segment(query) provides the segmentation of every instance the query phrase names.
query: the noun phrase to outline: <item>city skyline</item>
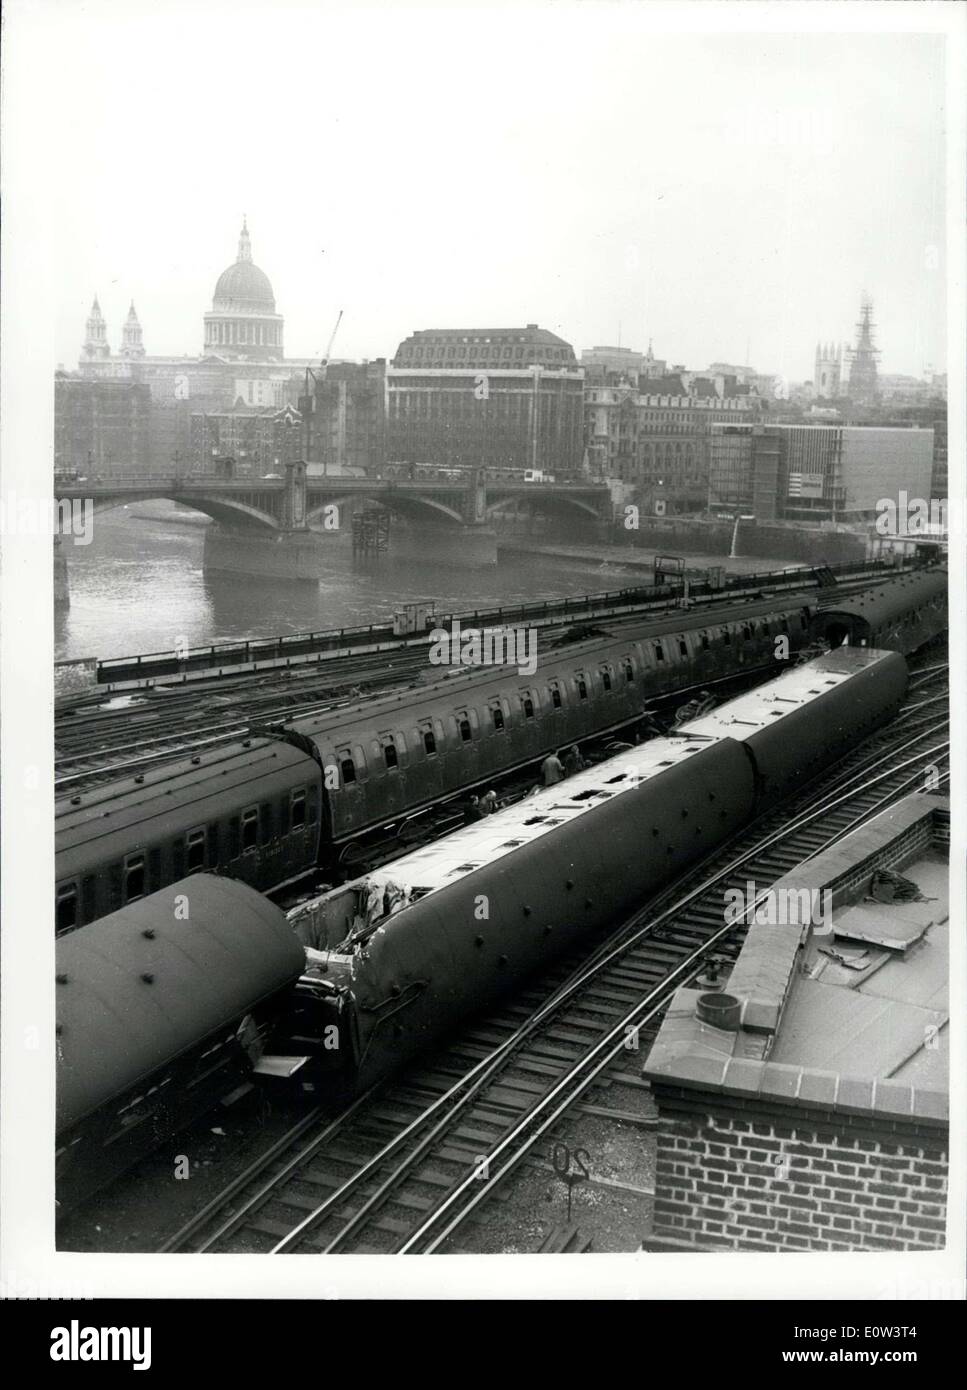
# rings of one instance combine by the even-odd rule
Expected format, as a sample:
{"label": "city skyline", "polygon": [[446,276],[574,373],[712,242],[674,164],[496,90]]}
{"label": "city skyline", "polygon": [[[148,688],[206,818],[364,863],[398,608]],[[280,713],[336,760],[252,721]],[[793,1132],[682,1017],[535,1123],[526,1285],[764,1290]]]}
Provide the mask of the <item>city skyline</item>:
{"label": "city skyline", "polygon": [[[136,303],[148,354],[197,354],[214,279],[230,260],[243,213],[285,319],[287,356],[321,357],[340,308],[345,313],[333,355],[356,359],[388,356],[413,329],[485,322],[537,322],[581,349],[619,342],[698,369],[722,360],[809,381],[816,341],[851,341],[860,295],[870,293],[876,305],[884,373],[945,371],[943,38],[924,34],[839,34],[833,46],[820,34],[658,34],[636,6],[590,11],[533,4],[514,15],[514,44],[507,45],[502,10],[474,28],[472,12],[369,16],[291,8],[279,12],[301,41],[268,67],[256,31],[229,23],[229,10],[211,3],[192,18],[190,44],[175,26],[135,9],[123,25],[103,5],[61,15],[49,29],[46,76],[75,115],[70,124],[37,132],[52,161],[57,361],[75,366],[85,317],[97,293],[115,350],[130,302]],[[233,85],[259,93],[258,111],[242,116],[225,109]],[[192,99],[172,99],[162,75],[173,70]],[[156,60],[151,74],[139,62],[149,45]]]}

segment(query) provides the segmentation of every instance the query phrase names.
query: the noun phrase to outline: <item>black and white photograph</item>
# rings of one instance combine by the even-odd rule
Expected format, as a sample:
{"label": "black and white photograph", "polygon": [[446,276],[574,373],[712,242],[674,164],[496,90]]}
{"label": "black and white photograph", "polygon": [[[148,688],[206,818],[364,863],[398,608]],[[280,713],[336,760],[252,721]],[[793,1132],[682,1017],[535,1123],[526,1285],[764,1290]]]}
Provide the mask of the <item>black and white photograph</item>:
{"label": "black and white photograph", "polygon": [[[917,1361],[909,1328],[886,1345],[849,1327],[848,1301],[965,1298],[963,731],[964,696],[964,8],[952,3],[408,3],[14,0],[5,13],[2,508],[3,1287],[6,1298],[847,1299],[827,1340],[801,1312],[775,1361]],[[51,1329],[50,1360],[152,1359],[136,1335],[111,1341],[83,1319]]]}

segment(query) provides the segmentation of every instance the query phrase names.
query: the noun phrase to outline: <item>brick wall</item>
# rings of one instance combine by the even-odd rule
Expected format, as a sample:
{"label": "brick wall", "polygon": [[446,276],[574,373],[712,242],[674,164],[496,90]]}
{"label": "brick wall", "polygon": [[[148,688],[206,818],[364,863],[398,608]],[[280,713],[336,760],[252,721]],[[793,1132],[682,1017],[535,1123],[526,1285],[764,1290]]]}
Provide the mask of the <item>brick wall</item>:
{"label": "brick wall", "polygon": [[663,1117],[658,1139],[654,1233],[658,1245],[664,1240],[704,1250],[931,1250],[944,1246],[947,1176],[946,1127],[876,1126],[867,1120],[837,1116],[836,1129],[805,1116],[764,1118],[758,1105],[754,1121],[738,1112],[698,1110],[682,1094],[654,1086]]}

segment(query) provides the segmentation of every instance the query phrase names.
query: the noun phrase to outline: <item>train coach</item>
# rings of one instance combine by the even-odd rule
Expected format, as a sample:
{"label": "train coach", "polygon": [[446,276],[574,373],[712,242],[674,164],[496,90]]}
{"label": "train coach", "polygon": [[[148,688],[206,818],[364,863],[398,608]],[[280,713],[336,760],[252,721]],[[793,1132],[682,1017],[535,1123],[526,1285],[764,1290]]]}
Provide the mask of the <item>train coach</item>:
{"label": "train coach", "polygon": [[900,654],[842,647],[748,693],[670,736],[637,746],[285,914],[245,885],[221,876],[196,874],[58,942],[58,1195],[63,1206],[92,1190],[246,1082],[257,1057],[263,1070],[281,1057],[306,1089],[337,1100],[378,1081],[468,1015],[485,1008],[577,942],[608,930],[823,765],[834,760],[896,712],[906,691],[906,663]]}
{"label": "train coach", "polygon": [[58,940],[56,951],[57,1195],[61,1208],[74,1205],[201,1114],[250,1084],[251,1073],[275,1008],[305,968],[305,955],[280,910],[249,887],[232,879],[196,875]]}
{"label": "train coach", "polygon": [[[843,648],[810,662],[683,727],[678,738],[658,738],[619,755],[294,910],[289,919],[310,952],[310,967],[297,985],[281,1048],[286,1052],[315,1051],[315,1064],[326,1069],[318,1085],[340,1089],[370,1085],[467,1014],[495,1002],[509,987],[588,933],[607,928],[725,840],[749,820],[838,758],[897,712],[906,690],[906,663],[898,653]],[[320,1053],[312,1041],[337,1028],[341,1046]]]}
{"label": "train coach", "polygon": [[945,631],[948,621],[948,575],[945,569],[930,568],[902,575],[815,611],[810,626],[810,635],[835,647],[845,644],[911,653]]}
{"label": "train coach", "polygon": [[271,737],[256,736],[220,746],[84,793],[59,799],[56,810],[56,930],[62,934],[125,906],[192,872],[216,872],[237,877],[263,890],[273,890],[352,854],[382,827],[429,808],[444,798],[531,764],[556,748],[623,727],[640,716],[644,702],[678,691],[730,678],[740,672],[765,674],[777,664],[778,637],[792,654],[807,644],[811,610],[799,595],[622,624],[616,631],[539,649],[536,672],[528,677],[512,667],[454,668],[440,678],[275,728]]}

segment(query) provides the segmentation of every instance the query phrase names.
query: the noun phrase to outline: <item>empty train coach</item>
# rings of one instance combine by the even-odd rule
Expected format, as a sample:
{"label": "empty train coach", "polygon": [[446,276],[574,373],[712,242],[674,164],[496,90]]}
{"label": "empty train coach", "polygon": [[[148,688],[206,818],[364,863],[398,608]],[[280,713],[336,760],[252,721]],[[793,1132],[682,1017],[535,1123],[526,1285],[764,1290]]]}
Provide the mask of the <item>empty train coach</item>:
{"label": "empty train coach", "polygon": [[861,591],[815,611],[811,623],[811,635],[833,647],[847,644],[911,653],[944,631],[948,622],[948,575],[946,569],[929,569],[899,576],[873,588]]}
{"label": "empty train coach", "polygon": [[56,928],[68,932],[195,872],[223,872],[264,890],[275,889],[351,853],[359,839],[464,790],[532,763],[560,746],[623,727],[640,716],[644,702],[687,688],[776,667],[776,637],[786,635],[791,653],[806,645],[811,613],[801,594],[626,624],[619,630],[539,649],[537,672],[521,677],[513,667],[457,669],[441,678],[278,727],[271,737],[253,736],[57,801]]}

